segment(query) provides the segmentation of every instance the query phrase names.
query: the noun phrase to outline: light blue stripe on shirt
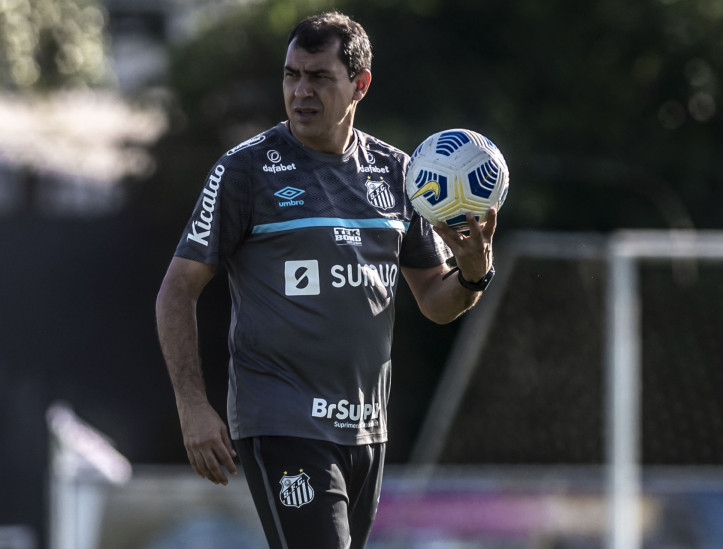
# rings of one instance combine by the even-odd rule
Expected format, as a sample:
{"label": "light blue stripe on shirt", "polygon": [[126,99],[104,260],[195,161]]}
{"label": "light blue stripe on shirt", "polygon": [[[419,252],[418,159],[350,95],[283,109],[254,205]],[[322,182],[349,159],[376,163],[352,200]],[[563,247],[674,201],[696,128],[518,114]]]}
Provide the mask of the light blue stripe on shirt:
{"label": "light blue stripe on shirt", "polygon": [[270,233],[301,228],[324,227],[365,228],[373,228],[392,229],[406,231],[410,222],[405,222],[383,218],[361,219],[348,219],[336,218],[317,217],[313,218],[306,218],[281,222],[256,225],[251,232],[255,234]]}

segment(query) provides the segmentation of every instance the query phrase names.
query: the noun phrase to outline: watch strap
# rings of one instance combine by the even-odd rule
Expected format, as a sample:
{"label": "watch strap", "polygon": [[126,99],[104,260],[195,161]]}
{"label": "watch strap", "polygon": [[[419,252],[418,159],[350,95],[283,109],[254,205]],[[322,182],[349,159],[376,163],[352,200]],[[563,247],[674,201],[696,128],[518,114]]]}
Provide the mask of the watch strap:
{"label": "watch strap", "polygon": [[457,277],[460,284],[465,288],[472,291],[476,292],[480,292],[486,290],[495,274],[494,266],[492,266],[485,276],[481,280],[477,282],[471,282],[465,279],[460,271],[457,267]]}

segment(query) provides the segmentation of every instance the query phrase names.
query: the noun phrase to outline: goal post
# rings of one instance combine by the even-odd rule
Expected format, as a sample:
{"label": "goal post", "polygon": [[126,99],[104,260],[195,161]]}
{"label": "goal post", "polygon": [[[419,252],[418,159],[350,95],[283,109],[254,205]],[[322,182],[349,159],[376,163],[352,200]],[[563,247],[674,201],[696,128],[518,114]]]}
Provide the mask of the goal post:
{"label": "goal post", "polygon": [[642,330],[640,312],[640,294],[638,270],[643,260],[723,260],[723,233],[714,231],[673,230],[669,231],[621,231],[611,235],[607,253],[608,278],[606,298],[607,442],[608,549],[636,549],[642,546],[640,527],[641,463],[640,454],[642,352],[641,348]]}
{"label": "goal post", "polygon": [[683,279],[690,278],[699,264],[708,261],[723,261],[723,232],[686,230],[623,230],[604,235],[593,233],[516,232],[498,240],[496,255],[498,276],[485,295],[481,304],[467,315],[461,324],[409,461],[431,474],[436,464],[446,462],[441,457],[449,434],[460,411],[484,352],[496,343],[491,336],[498,314],[504,310],[506,298],[515,292],[515,282],[510,280],[514,270],[524,259],[591,260],[602,266],[603,275],[600,334],[603,397],[601,401],[603,460],[605,475],[604,493],[607,507],[607,522],[605,546],[609,549],[639,549],[642,545],[641,497],[642,493],[642,412],[643,338],[641,270],[649,262],[670,261],[675,277]]}

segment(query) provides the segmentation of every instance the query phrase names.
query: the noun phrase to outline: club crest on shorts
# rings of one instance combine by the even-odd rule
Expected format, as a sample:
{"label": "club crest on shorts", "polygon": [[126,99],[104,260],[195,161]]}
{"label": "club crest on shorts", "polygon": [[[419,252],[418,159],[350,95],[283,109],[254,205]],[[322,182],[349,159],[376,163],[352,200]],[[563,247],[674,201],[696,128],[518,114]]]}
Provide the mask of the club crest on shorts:
{"label": "club crest on shorts", "polygon": [[366,182],[367,191],[366,196],[368,202],[379,209],[386,210],[395,206],[395,198],[391,191],[389,184],[382,179],[378,181],[372,181],[370,177]]}
{"label": "club crest on shorts", "polygon": [[288,507],[300,507],[312,501],[314,497],[314,490],[310,484],[310,477],[300,469],[299,475],[288,476],[286,471],[280,481],[281,486],[280,497],[281,503]]}

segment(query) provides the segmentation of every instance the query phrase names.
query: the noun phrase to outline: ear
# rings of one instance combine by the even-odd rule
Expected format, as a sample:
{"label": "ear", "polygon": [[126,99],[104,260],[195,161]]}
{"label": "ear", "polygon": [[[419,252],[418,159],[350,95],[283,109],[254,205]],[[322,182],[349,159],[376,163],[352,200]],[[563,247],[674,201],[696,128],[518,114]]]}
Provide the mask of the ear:
{"label": "ear", "polygon": [[371,72],[367,69],[363,69],[354,77],[354,81],[355,89],[353,99],[359,101],[365,96],[369,88],[371,81]]}

